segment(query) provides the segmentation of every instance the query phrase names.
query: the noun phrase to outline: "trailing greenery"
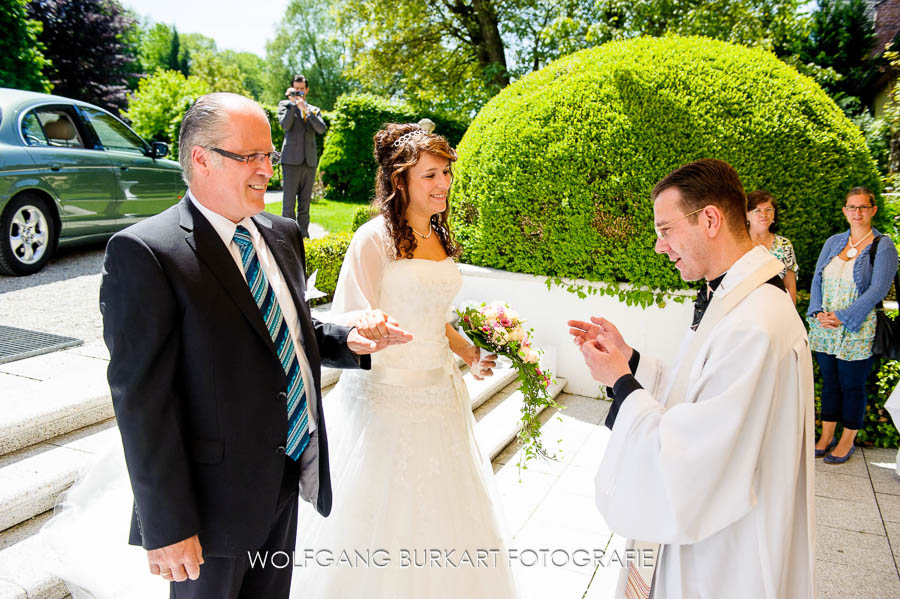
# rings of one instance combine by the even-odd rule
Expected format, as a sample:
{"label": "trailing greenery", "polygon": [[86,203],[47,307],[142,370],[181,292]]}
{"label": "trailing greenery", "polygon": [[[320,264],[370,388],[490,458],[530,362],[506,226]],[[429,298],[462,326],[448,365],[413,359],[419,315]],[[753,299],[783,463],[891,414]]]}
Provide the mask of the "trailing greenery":
{"label": "trailing greenery", "polygon": [[472,123],[460,145],[452,201],[455,233],[464,246],[463,261],[512,271],[613,283],[627,281],[638,289],[622,291],[624,298],[644,305],[650,292],[658,302],[666,292],[686,286],[666,256],[655,254],[651,189],[669,170],[705,156],[724,160],[736,167],[746,189],[766,188],[779,199],[781,232],[793,241],[800,264],[800,283],[808,286],[815,261],[826,236],[847,227],[840,209],[847,189],[860,184],[879,189],[878,174],[862,135],[818,85],[767,52],[703,38],[666,37],[615,42],[568,56],[514,83],[489,102]]}
{"label": "trailing greenery", "polygon": [[306,259],[307,278],[317,271],[316,288],[328,295],[325,297],[311,301],[312,306],[332,301],[341,265],[351,239],[351,233],[341,232],[318,239],[307,239],[304,243]]}
{"label": "trailing greenery", "polygon": [[423,118],[430,118],[436,125],[435,133],[445,136],[453,147],[459,142],[466,128],[466,123],[444,116],[416,111],[404,104],[396,103],[368,94],[342,95],[336,102],[333,118],[325,139],[323,152],[319,165],[319,171],[325,190],[325,199],[361,202],[368,202],[374,195],[374,183],[377,166],[373,154],[373,135],[387,122],[416,122]]}

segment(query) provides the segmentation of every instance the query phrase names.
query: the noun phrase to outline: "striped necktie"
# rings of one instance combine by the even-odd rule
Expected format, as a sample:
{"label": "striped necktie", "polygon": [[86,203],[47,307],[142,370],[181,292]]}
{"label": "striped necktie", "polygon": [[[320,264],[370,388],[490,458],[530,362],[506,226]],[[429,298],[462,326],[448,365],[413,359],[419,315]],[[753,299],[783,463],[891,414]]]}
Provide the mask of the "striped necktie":
{"label": "striped necktie", "polygon": [[288,383],[287,402],[288,426],[288,438],[286,452],[292,459],[297,460],[309,442],[307,397],[305,391],[299,363],[294,345],[276,297],[261,266],[249,232],[244,226],[237,226],[233,239],[240,249],[242,264],[251,293],[258,306],[286,375]]}

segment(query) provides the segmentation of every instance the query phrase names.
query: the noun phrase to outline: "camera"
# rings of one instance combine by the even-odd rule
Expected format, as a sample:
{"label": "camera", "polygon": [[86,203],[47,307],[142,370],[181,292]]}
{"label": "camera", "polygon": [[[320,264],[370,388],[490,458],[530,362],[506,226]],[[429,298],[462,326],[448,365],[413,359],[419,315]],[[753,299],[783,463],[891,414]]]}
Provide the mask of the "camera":
{"label": "camera", "polygon": [[293,89],[288,92],[289,97],[294,97],[298,96],[302,97],[305,96],[305,91]]}

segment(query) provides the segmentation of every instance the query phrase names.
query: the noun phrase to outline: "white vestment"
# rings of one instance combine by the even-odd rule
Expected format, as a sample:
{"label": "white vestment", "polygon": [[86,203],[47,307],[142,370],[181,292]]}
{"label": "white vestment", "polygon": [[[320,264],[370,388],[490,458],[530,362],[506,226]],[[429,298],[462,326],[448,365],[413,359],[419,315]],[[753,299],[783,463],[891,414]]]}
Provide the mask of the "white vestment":
{"label": "white vestment", "polygon": [[[673,368],[642,354],[635,377],[644,388],[631,393],[621,405],[596,480],[596,504],[613,532],[627,537],[663,544],[652,593],[653,599],[694,598],[814,599],[813,374],[805,328],[787,293],[765,283],[742,300],[715,325],[690,364],[678,364]],[[745,278],[773,258],[759,248],[752,249],[730,268],[711,301],[721,301]],[[691,368],[684,398],[667,398],[678,368]],[[689,331],[678,356],[684,356],[695,334]],[[622,575],[617,597],[623,596]]]}

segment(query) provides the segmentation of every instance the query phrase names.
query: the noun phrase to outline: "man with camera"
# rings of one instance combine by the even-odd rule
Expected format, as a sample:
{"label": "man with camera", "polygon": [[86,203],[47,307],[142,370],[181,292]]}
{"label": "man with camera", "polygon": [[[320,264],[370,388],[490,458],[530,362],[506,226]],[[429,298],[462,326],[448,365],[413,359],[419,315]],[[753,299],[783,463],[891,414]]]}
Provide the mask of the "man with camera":
{"label": "man with camera", "polygon": [[326,126],[320,109],[307,103],[308,84],[304,75],[297,75],[293,78],[292,85],[285,92],[287,99],[280,102],[278,108],[278,118],[285,132],[282,150],[281,162],[283,169],[283,197],[282,216],[297,220],[303,236],[308,238],[310,200],[317,166],[317,148],[316,135],[324,134]]}

